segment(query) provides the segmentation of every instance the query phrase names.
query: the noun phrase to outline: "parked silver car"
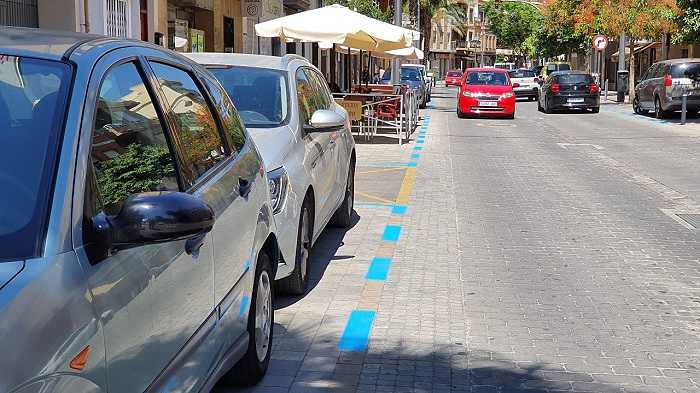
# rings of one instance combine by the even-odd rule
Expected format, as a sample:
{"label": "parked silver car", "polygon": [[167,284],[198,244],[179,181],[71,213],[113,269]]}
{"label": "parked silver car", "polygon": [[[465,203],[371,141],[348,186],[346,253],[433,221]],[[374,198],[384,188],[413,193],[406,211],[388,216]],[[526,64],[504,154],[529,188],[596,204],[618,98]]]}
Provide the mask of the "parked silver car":
{"label": "parked silver car", "polygon": [[309,254],[312,246],[328,223],[347,228],[352,222],[354,199],[355,147],[346,111],[333,100],[326,81],[319,71],[305,58],[295,55],[287,55],[282,57],[220,53],[195,53],[186,55],[204,65],[218,78],[233,100],[262,155],[269,173],[271,196],[281,253],[277,275],[283,291],[298,295],[307,291],[310,267]]}
{"label": "parked silver car", "polygon": [[652,110],[656,118],[663,118],[675,111],[681,110],[682,97],[687,88],[691,90],[687,103],[687,111],[695,113],[700,111],[700,94],[696,93],[700,82],[700,58],[694,59],[685,58],[663,61],[653,64],[644,74],[635,86],[635,97],[633,101],[633,109],[638,114],[645,114]]}
{"label": "parked silver car", "polygon": [[273,320],[272,289],[278,252],[265,168],[261,158],[225,91],[209,72],[176,53],[143,42],[31,29],[0,28],[0,322],[3,355],[0,360],[0,392],[112,393],[209,391],[220,376],[253,384],[265,374],[270,357]]}

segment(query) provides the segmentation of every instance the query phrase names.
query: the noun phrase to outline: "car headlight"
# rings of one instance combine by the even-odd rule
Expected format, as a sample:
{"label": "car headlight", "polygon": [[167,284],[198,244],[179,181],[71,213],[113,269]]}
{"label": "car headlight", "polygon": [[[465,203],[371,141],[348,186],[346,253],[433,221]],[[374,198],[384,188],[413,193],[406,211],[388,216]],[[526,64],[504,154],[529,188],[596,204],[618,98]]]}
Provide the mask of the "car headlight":
{"label": "car headlight", "polygon": [[268,180],[271,203],[274,215],[282,210],[287,197],[288,185],[288,175],[283,166],[268,172]]}
{"label": "car headlight", "polygon": [[501,95],[501,99],[513,98],[514,94],[513,92],[506,92]]}
{"label": "car headlight", "polygon": [[464,91],[462,94],[463,96],[468,97],[474,97],[477,96],[469,91]]}

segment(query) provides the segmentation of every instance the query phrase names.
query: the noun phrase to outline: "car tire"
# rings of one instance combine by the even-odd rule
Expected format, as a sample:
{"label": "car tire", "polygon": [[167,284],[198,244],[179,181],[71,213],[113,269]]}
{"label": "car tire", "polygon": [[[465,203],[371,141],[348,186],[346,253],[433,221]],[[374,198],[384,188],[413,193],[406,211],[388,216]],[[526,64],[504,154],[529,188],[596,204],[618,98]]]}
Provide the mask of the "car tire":
{"label": "car tire", "polygon": [[648,110],[642,109],[638,96],[635,96],[634,100],[633,101],[633,109],[636,114],[640,115],[644,115],[648,114]]}
{"label": "car tire", "polygon": [[515,119],[515,113],[512,114],[508,116],[507,115],[507,119]]}
{"label": "car tire", "polygon": [[459,119],[463,119],[466,118],[466,114],[462,112],[459,108],[458,106],[457,109],[457,116]]}
{"label": "car tire", "polygon": [[591,108],[591,112],[595,114],[599,113],[600,109],[600,107],[593,107],[595,108]]}
{"label": "car tire", "polygon": [[261,250],[256,268],[247,325],[249,340],[248,348],[244,356],[237,362],[235,366],[223,376],[224,381],[247,386],[254,385],[264,377],[269,365],[271,352],[274,321],[274,309],[273,305],[274,295],[274,281],[270,258],[265,252]]}
{"label": "car tire", "polygon": [[300,212],[295,257],[295,265],[291,275],[281,280],[278,285],[281,292],[288,294],[297,296],[302,295],[306,292],[308,286],[310,271],[310,252],[312,247],[313,229],[313,212],[309,201],[305,199]]}
{"label": "car tire", "polygon": [[538,110],[539,112],[543,112],[544,110],[544,108],[543,108],[539,99],[538,97],[537,102]]}
{"label": "car tire", "polygon": [[663,119],[667,116],[667,112],[662,109],[660,99],[658,96],[655,96],[655,118],[659,119]]}
{"label": "car tire", "polygon": [[354,163],[351,163],[348,173],[344,198],[342,203],[332,217],[332,224],[337,227],[348,228],[352,225],[352,217],[354,209]]}
{"label": "car tire", "polygon": [[547,114],[552,114],[552,110],[546,97],[545,99],[544,112]]}

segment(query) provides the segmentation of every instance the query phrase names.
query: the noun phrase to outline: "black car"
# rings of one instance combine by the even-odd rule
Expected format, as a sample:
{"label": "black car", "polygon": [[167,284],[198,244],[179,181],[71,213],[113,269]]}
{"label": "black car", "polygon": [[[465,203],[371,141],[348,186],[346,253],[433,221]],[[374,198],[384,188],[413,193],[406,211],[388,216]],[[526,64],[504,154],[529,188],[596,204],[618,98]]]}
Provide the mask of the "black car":
{"label": "black car", "polygon": [[598,113],[600,106],[600,90],[591,74],[580,71],[559,71],[551,74],[544,82],[541,86],[538,107],[540,111],[550,113],[554,110],[563,109],[589,109],[594,113]]}

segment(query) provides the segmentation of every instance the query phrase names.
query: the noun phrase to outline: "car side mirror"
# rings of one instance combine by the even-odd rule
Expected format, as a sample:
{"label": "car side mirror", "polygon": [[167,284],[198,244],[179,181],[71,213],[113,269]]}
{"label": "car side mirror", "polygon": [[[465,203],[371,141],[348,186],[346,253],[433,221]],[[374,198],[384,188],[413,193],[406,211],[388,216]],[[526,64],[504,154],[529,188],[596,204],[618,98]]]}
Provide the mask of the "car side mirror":
{"label": "car side mirror", "polygon": [[118,214],[114,216],[108,216],[101,212],[94,220],[95,229],[102,233],[100,237],[107,248],[115,250],[131,248],[138,246],[192,238],[205,234],[211,230],[215,221],[215,215],[213,209],[204,201],[193,195],[180,192],[148,192],[130,196],[124,203]]}
{"label": "car side mirror", "polygon": [[512,86],[514,88],[519,88],[521,85],[520,84],[516,82],[517,83],[513,83]]}
{"label": "car side mirror", "polygon": [[314,112],[310,121],[310,125],[306,128],[308,132],[329,132],[337,130],[345,125],[345,118],[334,111],[330,110],[321,109]]}

